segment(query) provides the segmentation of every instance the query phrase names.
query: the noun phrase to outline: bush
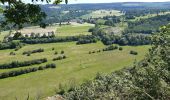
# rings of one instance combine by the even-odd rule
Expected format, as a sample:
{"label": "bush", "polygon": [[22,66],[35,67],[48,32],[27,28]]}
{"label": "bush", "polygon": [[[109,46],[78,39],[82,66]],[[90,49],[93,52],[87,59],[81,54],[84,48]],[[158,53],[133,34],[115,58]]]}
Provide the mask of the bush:
{"label": "bush", "polygon": [[31,56],[31,53],[29,53],[25,55],[30,56]]}
{"label": "bush", "polygon": [[62,49],[61,54],[64,54],[64,51]]}
{"label": "bush", "polygon": [[38,70],[42,70],[50,68],[56,68],[56,65],[52,63],[53,64],[48,64],[44,66],[42,66],[31,68],[24,69],[12,71],[1,73],[0,74],[0,79],[11,77],[12,77],[24,74],[38,71]]}
{"label": "bush", "polygon": [[103,51],[110,51],[118,49],[118,46],[115,46],[111,45],[103,49]]}
{"label": "bush", "polygon": [[59,56],[55,58],[53,58],[53,61],[59,60],[66,59],[66,56],[64,54],[63,56]]}
{"label": "bush", "polygon": [[14,61],[10,63],[6,64],[2,64],[0,65],[0,69],[5,69],[16,68],[20,67],[29,66],[37,64],[39,64],[47,62],[47,59],[45,58],[41,59],[38,59],[27,61],[22,62]]}
{"label": "bush", "polygon": [[54,46],[52,49],[53,50],[55,50]]}
{"label": "bush", "polygon": [[101,50],[96,51],[99,52],[101,52]]}
{"label": "bush", "polygon": [[63,59],[66,59],[66,57],[67,56],[63,55]]}
{"label": "bush", "polygon": [[0,50],[9,49],[13,49],[18,48],[15,50],[17,50],[22,47],[23,44],[19,42],[15,42],[17,41],[13,42],[14,41],[11,42],[0,43]]}
{"label": "bush", "polygon": [[130,54],[134,55],[138,55],[138,52],[132,50],[131,49]]}
{"label": "bush", "polygon": [[54,54],[57,55],[58,53],[56,50]]}
{"label": "bush", "polygon": [[121,47],[119,47],[119,50],[122,51],[124,49]]}
{"label": "bush", "polygon": [[21,40],[23,43],[32,44],[36,44],[49,43],[63,42],[68,42],[77,41],[80,39],[78,38],[84,37],[88,37],[88,35],[84,35],[80,36],[74,36],[60,37],[44,38],[29,38]]}
{"label": "bush", "polygon": [[27,55],[27,56],[31,54],[36,53],[44,52],[44,49],[40,49],[42,48],[30,51],[25,51],[24,50],[23,55]]}
{"label": "bush", "polygon": [[17,55],[13,52],[10,52],[10,55]]}
{"label": "bush", "polygon": [[95,53],[97,51],[92,51],[92,53]]}

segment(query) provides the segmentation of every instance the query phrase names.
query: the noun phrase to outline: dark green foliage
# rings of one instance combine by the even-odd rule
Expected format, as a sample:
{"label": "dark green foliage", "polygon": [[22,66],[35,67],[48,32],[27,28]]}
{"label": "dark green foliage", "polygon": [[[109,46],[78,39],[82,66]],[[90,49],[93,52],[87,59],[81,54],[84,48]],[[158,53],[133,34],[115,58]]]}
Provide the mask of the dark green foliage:
{"label": "dark green foliage", "polygon": [[23,52],[23,55],[29,55],[35,53],[39,53],[44,52],[44,49],[40,49],[42,48],[30,51],[27,51]]}
{"label": "dark green foliage", "polygon": [[0,43],[0,50],[9,49],[13,49],[18,48],[18,49],[22,47],[22,44],[19,42],[15,42],[14,40],[14,42]]}
{"label": "dark green foliage", "polygon": [[13,37],[14,40],[19,39],[17,38],[21,37],[21,33],[20,32],[16,32]]}
{"label": "dark green foliage", "polygon": [[39,70],[44,70],[50,68],[56,68],[56,65],[54,64],[48,64],[44,66],[35,67],[33,68],[29,68],[18,70],[12,71],[1,73],[0,74],[0,79],[11,77],[18,76],[20,75],[29,73],[38,71]]}
{"label": "dark green foliage", "polygon": [[62,49],[61,54],[64,54],[64,51]]}
{"label": "dark green foliage", "polygon": [[138,21],[133,22],[129,21],[128,23],[128,27],[125,31],[125,33],[140,33],[147,34],[151,34],[155,32],[159,32],[159,27],[167,24],[170,22],[170,14],[165,14],[167,15],[161,15],[154,17],[146,19],[142,19]]}
{"label": "dark green foliage", "polygon": [[66,59],[66,57],[67,56],[63,55],[63,59]]}
{"label": "dark green foliage", "polygon": [[103,51],[110,51],[118,49],[118,46],[115,46],[112,45],[108,46],[108,47],[103,49]]}
{"label": "dark green foliage", "polygon": [[115,26],[112,20],[108,20],[103,24],[110,26]]}
{"label": "dark green foliage", "polygon": [[55,58],[53,58],[53,61],[66,59],[67,57],[64,55],[60,56],[59,56]]}
{"label": "dark green foliage", "polygon": [[85,37],[79,38],[76,44],[78,45],[83,44],[96,43],[98,41],[97,37],[96,37],[92,35],[87,36],[89,37]]}
{"label": "dark green foliage", "polygon": [[17,55],[13,52],[10,52],[10,55]]}
{"label": "dark green foliage", "polygon": [[138,34],[134,33],[124,34],[120,36],[112,34],[106,33],[104,30],[104,29],[97,27],[96,26],[93,30],[92,35],[93,35],[100,38],[100,40],[104,43],[102,44],[109,45],[113,44],[116,43],[114,44],[125,45],[130,45],[134,46],[141,45],[146,45],[151,43],[151,36],[149,35],[142,34]]}
{"label": "dark green foliage", "polygon": [[96,53],[96,51],[92,51],[92,53]]}
{"label": "dark green foliage", "polygon": [[124,49],[121,47],[119,47],[119,50],[122,51]]}
{"label": "dark green foliage", "polygon": [[31,44],[35,44],[48,43],[64,42],[68,42],[77,41],[79,40],[79,38],[85,37],[83,38],[88,37],[90,36],[87,35],[84,35],[80,36],[74,36],[60,37],[44,38],[32,38],[20,40],[24,43]]}
{"label": "dark green foliage", "polygon": [[53,50],[55,50],[54,46],[52,49]]}
{"label": "dark green foliage", "polygon": [[138,52],[132,50],[131,49],[130,54],[134,55],[138,55]]}
{"label": "dark green foliage", "polygon": [[2,64],[0,65],[0,69],[6,69],[15,68],[22,67],[29,66],[37,64],[39,64],[47,62],[47,59],[45,58],[41,59],[37,59],[29,61],[20,62],[18,61],[14,61],[10,63],[6,64]]}
{"label": "dark green foliage", "polygon": [[57,55],[58,53],[56,50],[54,54]]}
{"label": "dark green foliage", "polygon": [[42,12],[40,7],[39,6],[39,5],[30,4],[26,4],[20,1],[16,1],[14,2],[10,2],[10,4],[13,3],[12,5],[8,5],[11,7],[6,7],[6,8],[3,13],[5,17],[6,20],[4,21],[2,26],[6,26],[6,25],[10,24],[17,29],[21,29],[23,28],[23,24],[40,24],[42,21],[46,16],[47,15],[43,12]]}
{"label": "dark green foliage", "polygon": [[112,73],[108,75],[103,75],[97,74],[95,80],[86,82],[79,87],[75,87],[72,91],[68,92],[65,92],[62,96],[67,100],[98,100],[130,100],[128,99],[137,100],[169,100],[170,98],[170,89],[169,91],[170,85],[170,66],[170,42],[168,37],[169,36],[165,35],[170,33],[170,25],[166,27],[162,27],[161,32],[162,33],[157,34],[152,37],[152,47],[149,51],[149,53],[143,60],[138,63],[135,62],[133,67],[120,70]]}

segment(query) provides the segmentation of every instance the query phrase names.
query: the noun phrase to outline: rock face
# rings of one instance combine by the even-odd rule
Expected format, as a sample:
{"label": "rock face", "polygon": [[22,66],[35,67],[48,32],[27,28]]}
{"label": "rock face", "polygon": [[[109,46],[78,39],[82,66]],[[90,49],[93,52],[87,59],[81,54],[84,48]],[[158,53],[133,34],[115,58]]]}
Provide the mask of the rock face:
{"label": "rock face", "polygon": [[65,100],[62,96],[58,95],[54,95],[56,96],[48,97],[47,98],[46,100]]}

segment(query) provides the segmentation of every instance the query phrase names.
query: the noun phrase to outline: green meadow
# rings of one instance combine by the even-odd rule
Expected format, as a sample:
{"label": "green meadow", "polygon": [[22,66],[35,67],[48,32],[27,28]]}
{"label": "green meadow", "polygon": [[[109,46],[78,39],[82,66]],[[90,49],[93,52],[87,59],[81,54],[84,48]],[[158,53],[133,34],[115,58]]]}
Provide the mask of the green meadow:
{"label": "green meadow", "polygon": [[[116,50],[112,51],[101,52],[99,53],[89,54],[89,51],[91,51],[105,48],[105,46],[100,42],[93,44],[78,45],[77,46],[75,42],[71,42],[67,43],[59,43],[43,44],[29,45],[25,46],[18,51],[15,51],[16,55],[9,55],[10,52],[15,50],[1,50],[0,53],[0,61],[1,63],[5,63],[16,60],[21,61],[31,60],[41,58],[47,58],[48,62],[47,63],[52,63],[50,62],[56,63],[57,67],[56,69],[49,69],[26,74],[15,77],[8,78],[0,80],[0,96],[2,100],[12,100],[16,98],[17,96],[18,100],[22,100],[26,98],[29,94],[30,98],[34,100],[38,95],[42,98],[55,94],[55,89],[58,89],[59,84],[64,84],[68,86],[69,88],[69,85],[70,81],[74,81],[74,83],[79,84],[87,80],[93,79],[98,72],[103,73],[108,73],[133,65],[134,60],[141,60],[147,52],[147,51],[150,46],[136,46],[138,47],[125,46],[123,47],[123,51]],[[46,52],[33,54],[29,56],[22,55],[23,51],[31,50],[38,48],[43,48]],[[61,50],[64,50],[65,54],[67,57],[66,59],[58,61],[52,61],[53,58],[57,56],[58,55],[54,55],[55,50],[56,51],[60,53]],[[131,55],[129,54],[130,50],[135,50],[139,53],[137,56]],[[0,72],[5,72],[10,70],[12,69],[7,69],[3,70],[0,70]],[[22,69],[20,68],[16,68],[12,70]],[[33,66],[29,66],[25,68],[32,67]],[[52,48],[56,48],[53,51]],[[45,65],[46,63],[45,63],[41,65]]]}
{"label": "green meadow", "polygon": [[[14,49],[0,50],[0,64],[8,63],[14,61],[27,61],[36,59],[47,58],[48,62],[39,65],[35,65],[17,68],[9,69],[0,69],[0,73],[16,70],[24,69],[28,68],[37,67],[52,63],[55,63],[57,67],[54,69],[48,69],[40,71],[25,74],[14,77],[4,78],[6,79],[0,79],[0,100],[12,100],[17,98],[17,100],[24,100],[29,96],[30,100],[34,100],[39,97],[43,99],[56,93],[54,92],[59,90],[59,84],[64,85],[64,88],[67,89],[74,83],[74,85],[78,85],[82,83],[95,77],[97,73],[101,73],[106,74],[123,68],[132,66],[135,60],[140,61],[146,54],[151,46],[123,46],[123,51],[116,50],[103,52],[102,49],[107,47],[102,42],[92,43],[93,44],[76,45],[76,42],[64,42],[62,43],[53,43],[43,44],[27,45],[16,51]],[[72,36],[85,34],[83,35],[92,34],[87,30],[95,25],[89,24],[73,24],[71,25],[64,25],[60,27],[58,26],[52,28],[53,30],[56,29],[56,36]],[[29,51],[34,50],[40,48],[44,49],[44,52],[32,54],[29,56],[23,55],[23,51]],[[53,61],[53,58],[60,56],[61,51],[64,51],[64,55],[68,58],[61,60]],[[137,51],[139,55],[132,55],[128,53],[132,50]],[[7,32],[2,32],[0,36],[1,42],[7,33]],[[100,50],[102,52],[89,54],[89,51],[93,52]],[[13,52],[17,55],[10,55],[10,52]],[[32,28],[29,30],[33,31],[37,28]],[[58,52],[57,56],[54,52]]]}

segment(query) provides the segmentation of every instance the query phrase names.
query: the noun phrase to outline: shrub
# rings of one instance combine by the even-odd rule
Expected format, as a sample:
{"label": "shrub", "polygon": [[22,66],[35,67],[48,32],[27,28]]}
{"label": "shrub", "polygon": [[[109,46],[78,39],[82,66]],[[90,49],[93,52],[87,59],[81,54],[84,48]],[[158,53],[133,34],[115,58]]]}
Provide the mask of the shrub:
{"label": "shrub", "polygon": [[31,68],[24,69],[12,71],[1,73],[0,74],[0,79],[11,77],[12,77],[24,74],[38,71],[39,70],[43,70],[49,68],[56,68],[56,65],[52,63],[53,64],[48,64],[44,66],[42,66]]}
{"label": "shrub", "polygon": [[96,51],[99,52],[101,52],[101,50]]}
{"label": "shrub", "polygon": [[54,54],[57,55],[58,53],[56,50]]}
{"label": "shrub", "polygon": [[10,52],[10,55],[17,55],[13,52]]}
{"label": "shrub", "polygon": [[14,41],[11,42],[0,43],[0,50],[8,49],[12,49],[19,48],[15,50],[17,50],[22,47],[23,44],[19,42],[15,42],[17,41],[13,42]]}
{"label": "shrub", "polygon": [[0,69],[6,69],[15,68],[27,66],[38,64],[44,63],[47,62],[47,59],[45,58],[41,59],[38,59],[27,61],[22,62],[14,61],[10,63],[6,64],[2,64],[0,65]]}
{"label": "shrub", "polygon": [[55,50],[54,46],[52,49],[53,50]]}
{"label": "shrub", "polygon": [[95,53],[95,51],[92,51],[92,53]]}
{"label": "shrub", "polygon": [[64,51],[62,49],[61,54],[64,54]]}
{"label": "shrub", "polygon": [[119,47],[119,50],[122,51],[124,49],[121,47]]}
{"label": "shrub", "polygon": [[27,55],[28,56],[30,54],[37,53],[44,52],[44,49],[40,49],[42,48],[30,51],[25,51],[24,50],[23,55]]}
{"label": "shrub", "polygon": [[63,55],[63,59],[66,59],[66,57],[67,56]]}
{"label": "shrub", "polygon": [[66,59],[66,56],[64,54],[63,56],[59,56],[55,58],[53,58],[53,61],[59,60]]}
{"label": "shrub", "polygon": [[115,46],[111,45],[103,49],[103,51],[110,51],[118,49],[118,46]]}
{"label": "shrub", "polygon": [[131,49],[130,54],[134,55],[138,55],[138,52],[132,50]]}

